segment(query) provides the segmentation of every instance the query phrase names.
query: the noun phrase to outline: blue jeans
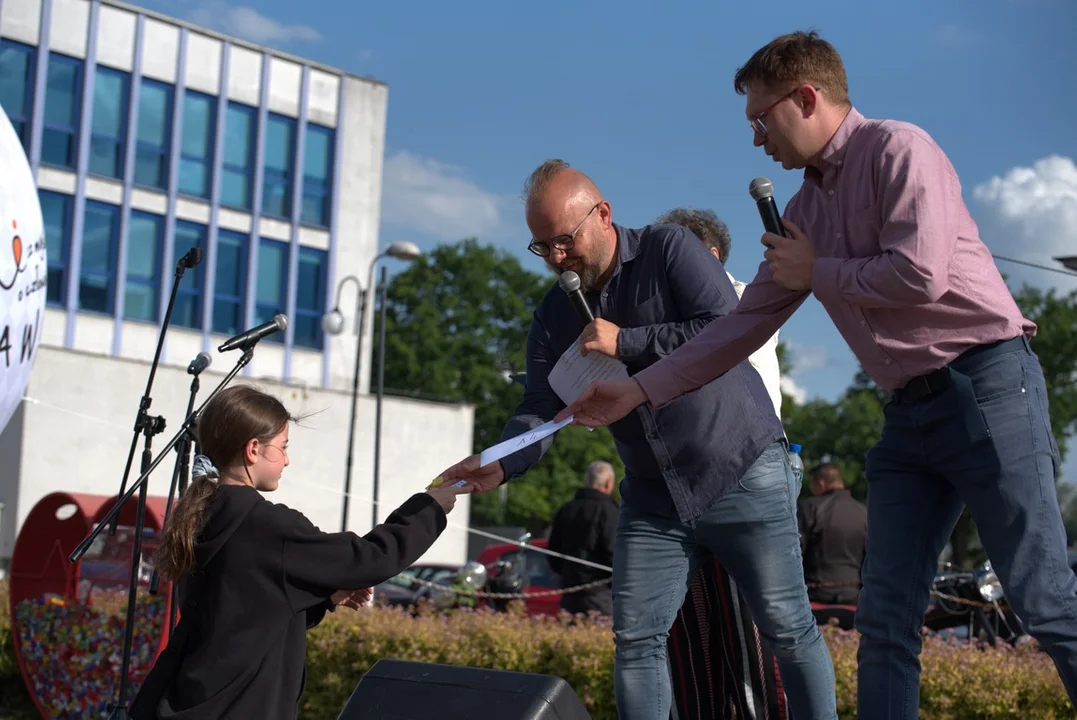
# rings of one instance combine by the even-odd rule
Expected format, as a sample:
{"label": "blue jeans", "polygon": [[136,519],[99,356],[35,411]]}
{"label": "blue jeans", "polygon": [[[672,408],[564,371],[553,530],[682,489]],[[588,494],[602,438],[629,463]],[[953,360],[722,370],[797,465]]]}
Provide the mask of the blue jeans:
{"label": "blue jeans", "polygon": [[894,720],[918,717],[920,678],[920,630],[939,556],[964,506],[968,506],[986,552],[1011,605],[1028,630],[1052,656],[1072,701],[1077,695],[1077,578],[1067,564],[1066,538],[1054,482],[1059,456],[1050,428],[1045,382],[1039,362],[1026,341],[1011,345],[1000,355],[959,359],[950,367],[951,386],[934,397],[917,402],[896,398],[886,405],[882,437],[867,455],[868,501],[868,541],[856,625],[861,634],[858,662],[858,716],[875,720]]}
{"label": "blue jeans", "polygon": [[735,580],[766,643],[778,659],[781,678],[795,720],[836,719],[835,679],[831,657],[811,612],[803,571],[794,505],[797,490],[783,443],[776,443],[766,449],[734,488],[698,519],[687,524],[647,514],[627,506],[621,509],[614,557],[613,576],[615,656],[615,687],[620,720],[669,720],[672,697],[666,650],[668,634],[701,558],[711,552]]}

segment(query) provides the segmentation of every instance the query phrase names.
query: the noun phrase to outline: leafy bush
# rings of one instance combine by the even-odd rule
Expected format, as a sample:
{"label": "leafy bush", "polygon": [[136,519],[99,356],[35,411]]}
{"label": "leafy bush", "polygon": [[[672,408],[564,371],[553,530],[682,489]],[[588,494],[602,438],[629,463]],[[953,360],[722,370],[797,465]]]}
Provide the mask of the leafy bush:
{"label": "leafy bush", "polygon": [[[465,665],[563,676],[597,720],[615,719],[613,684],[613,639],[608,620],[571,624],[564,619],[526,617],[518,607],[508,614],[463,609],[442,615],[425,608],[414,617],[395,609],[376,608],[362,611],[338,610],[309,633],[308,656],[309,670],[302,717],[306,720],[335,719],[362,675],[380,658]],[[1075,716],[1051,660],[1032,643],[1017,647],[979,648],[927,636],[921,658],[923,667],[920,717],[933,720],[1028,718],[1055,720]],[[27,719],[36,717],[15,663],[5,586],[0,582],[0,718]],[[835,664],[840,718],[855,719],[857,634],[828,627],[823,630]]]}

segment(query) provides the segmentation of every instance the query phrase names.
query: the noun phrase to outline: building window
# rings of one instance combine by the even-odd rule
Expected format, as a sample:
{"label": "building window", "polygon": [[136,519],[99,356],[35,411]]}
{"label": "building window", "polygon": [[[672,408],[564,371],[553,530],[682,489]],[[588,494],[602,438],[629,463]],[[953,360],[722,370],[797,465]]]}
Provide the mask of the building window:
{"label": "building window", "polygon": [[266,133],[265,162],[263,173],[263,186],[262,213],[269,216],[286,219],[291,218],[291,206],[295,145],[295,136],[296,124],[293,119],[271,113],[267,120]]}
{"label": "building window", "polygon": [[45,108],[41,161],[46,164],[70,169],[74,169],[76,161],[83,67],[82,62],[76,59],[50,52],[48,63]]}
{"label": "building window", "polygon": [[46,191],[38,191],[43,220],[47,249],[47,304],[57,306],[63,306],[65,302],[68,277],[66,271],[69,254],[73,196]]}
{"label": "building window", "polygon": [[327,253],[323,250],[307,247],[300,247],[298,277],[296,292],[296,305],[293,340],[295,345],[319,350],[323,348],[322,319],[325,312],[325,306],[327,275]]}
{"label": "building window", "polygon": [[[200,330],[202,326],[202,306],[203,272],[204,262],[194,267],[186,269],[179,286],[171,320],[177,326]],[[185,221],[176,221],[174,238],[173,268],[193,247],[201,247],[205,258],[206,241],[206,226]]]}
{"label": "building window", "polygon": [[210,194],[212,158],[216,121],[216,100],[210,96],[187,89],[184,96],[183,108],[182,135],[178,192],[194,197],[208,198]]}
{"label": "building window", "polygon": [[243,329],[243,310],[247,273],[247,251],[248,237],[232,231],[222,230],[218,232],[216,267],[213,306],[213,332],[229,336],[237,334]]}
{"label": "building window", "polygon": [[172,104],[173,90],[172,86],[150,80],[142,80],[139,95],[138,124],[134,175],[133,182],[137,185],[158,189],[166,189],[168,184],[168,165],[172,118]]}
{"label": "building window", "polygon": [[226,133],[224,143],[220,204],[244,210],[251,210],[251,191],[256,130],[256,112],[254,108],[236,103],[229,102],[226,114]]}
{"label": "building window", "polygon": [[5,39],[0,42],[0,107],[3,108],[25,148],[29,148],[29,119],[31,115],[31,100],[33,96],[34,74],[34,48]]}
{"label": "building window", "polygon": [[82,246],[78,307],[83,310],[110,313],[114,312],[116,252],[119,224],[119,207],[94,201],[86,201]]}
{"label": "building window", "polygon": [[89,167],[89,173],[119,179],[123,177],[124,155],[128,108],[129,74],[103,67],[97,67],[94,85],[93,110]]}
{"label": "building window", "polygon": [[333,159],[334,133],[332,129],[312,124],[307,126],[304,157],[303,193],[301,215],[301,222],[306,225],[325,227],[329,226],[332,164]]}
{"label": "building window", "polygon": [[160,286],[160,263],[163,234],[164,218],[160,216],[136,211],[131,213],[127,242],[127,263],[124,310],[124,317],[128,319],[155,322],[158,316],[158,290]]}
{"label": "building window", "polygon": [[[261,239],[259,246],[258,259],[255,316],[254,321],[256,325],[268,322],[277,314],[285,312],[286,304],[286,290],[288,259],[288,244],[273,240]],[[266,337],[264,341],[283,342],[283,333],[275,333]]]}

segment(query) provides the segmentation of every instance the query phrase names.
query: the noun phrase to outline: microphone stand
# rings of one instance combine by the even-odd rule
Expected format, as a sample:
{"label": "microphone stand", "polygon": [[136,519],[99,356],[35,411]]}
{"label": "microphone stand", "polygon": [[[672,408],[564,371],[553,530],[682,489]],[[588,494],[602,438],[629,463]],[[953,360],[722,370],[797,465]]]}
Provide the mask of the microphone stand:
{"label": "microphone stand", "polygon": [[[148,477],[183,437],[187,436],[205,407],[250,361],[253,356],[253,343],[243,347],[243,353],[234,367],[202,404],[195,413],[188,415],[177,434],[168,442],[157,457],[150,462],[149,434],[146,438],[146,444],[142,458],[143,462],[142,474],[121,496],[107,514],[69,556],[70,563],[78,563],[97,537],[111,523],[115,523],[123,506],[137,490],[139,497],[132,559],[119,691],[117,703],[110,709],[109,720],[128,720],[127,705],[128,676],[129,672],[139,565],[141,557],[142,536]],[[163,431],[163,418],[159,428],[153,423],[156,432]]]}
{"label": "microphone stand", "polygon": [[[143,450],[141,460],[141,471],[145,479],[152,469],[150,462],[152,455],[152,437],[164,431],[166,422],[163,416],[151,416],[148,411],[152,401],[151,392],[178,291],[180,281],[186,269],[196,267],[201,262],[201,249],[196,247],[192,249],[177,262],[172,290],[159,333],[157,345],[148,376],[146,388],[140,400],[131,444],[120,489],[120,497],[106,518],[109,522],[102,521],[95,530],[95,537],[107,524],[110,537],[116,534],[119,511],[133,493],[125,490],[139,436],[143,436]],[[119,708],[124,707],[127,689],[131,647],[133,639],[133,626],[141,557],[142,537],[147,496],[147,486],[144,481],[140,486],[133,539],[121,671],[119,682]],[[118,716],[114,707],[112,717],[127,718],[125,709]],[[79,553],[79,559],[85,552],[88,546]]]}
{"label": "microphone stand", "polygon": [[[186,489],[190,471],[191,445],[197,442],[194,432],[189,429],[183,432],[182,436],[176,445],[177,456],[166,506],[165,516],[162,524],[167,523],[172,511],[173,501],[177,494],[177,485],[181,497]],[[178,609],[178,589],[173,582],[170,589],[171,602],[167,628],[170,633],[175,626]],[[194,408],[195,399],[200,387],[199,371],[193,373],[188,402],[184,417],[190,417]],[[150,584],[150,594],[157,595],[159,591],[160,577],[159,572],[155,566],[152,574]]]}
{"label": "microphone stand", "polygon": [[[173,284],[149,373],[146,388],[140,402],[134,428],[134,434],[127,459],[119,493],[124,495],[139,434],[145,435],[147,428],[159,422],[161,426],[156,432],[162,432],[164,428],[164,418],[151,418],[146,414],[152,402],[150,394],[162,352],[165,335],[169,326],[178,291],[178,287],[186,269],[196,267],[201,262],[201,249],[196,247],[192,249],[177,262]],[[109,527],[109,536],[115,536],[117,519],[114,518]],[[146,437],[147,443],[153,434]]]}

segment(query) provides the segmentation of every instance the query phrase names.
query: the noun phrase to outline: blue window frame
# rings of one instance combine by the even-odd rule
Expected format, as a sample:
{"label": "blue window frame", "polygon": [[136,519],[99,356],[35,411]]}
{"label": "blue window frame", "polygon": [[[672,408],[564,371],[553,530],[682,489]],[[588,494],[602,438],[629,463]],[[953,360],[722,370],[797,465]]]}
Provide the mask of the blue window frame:
{"label": "blue window frame", "polygon": [[216,98],[195,91],[187,90],[184,95],[180,164],[179,173],[179,193],[200,198],[208,198],[210,194],[212,159],[215,135],[216,119]]}
{"label": "blue window frame", "polygon": [[301,222],[306,225],[325,227],[329,226],[334,142],[334,130],[322,126],[311,124],[307,126],[304,154],[304,166],[301,213]]}
{"label": "blue window frame", "polygon": [[[203,262],[193,268],[186,269],[179,286],[171,320],[177,326],[200,330],[203,326],[202,320]],[[177,221],[175,226],[173,264],[173,268],[185,254],[194,247],[200,247],[205,257],[207,226],[186,221]]]}
{"label": "blue window frame", "polygon": [[106,313],[114,312],[116,254],[119,226],[119,207],[95,201],[86,201],[81,259],[78,308],[85,310]]}
{"label": "blue window frame", "polygon": [[132,211],[130,219],[127,241],[127,264],[124,309],[124,315],[126,319],[154,322],[158,319],[158,300],[160,283],[161,251],[163,240],[164,220],[162,216],[136,211]]}
{"label": "blue window frame", "polygon": [[0,107],[3,108],[25,148],[29,148],[29,123],[33,94],[35,58],[34,47],[4,39],[0,43]]}
{"label": "blue window frame", "polygon": [[67,294],[67,267],[71,236],[73,197],[69,195],[39,190],[39,200],[42,212],[47,250],[47,304],[55,306],[64,306]]}
{"label": "blue window frame", "polygon": [[226,113],[226,125],[223,154],[220,203],[226,206],[250,211],[252,203],[252,184],[256,134],[256,108],[229,101]]}
{"label": "blue window frame", "polygon": [[212,332],[229,336],[237,334],[243,329],[244,321],[243,311],[247,274],[248,236],[228,230],[220,230],[218,234],[216,267],[213,306],[213,319]]}
{"label": "blue window frame", "polygon": [[173,86],[144,78],[141,82],[139,97],[138,122],[136,142],[136,153],[133,184],[158,189],[166,189],[168,182],[169,170],[168,166],[172,119]]}
{"label": "blue window frame", "polygon": [[291,204],[294,166],[296,123],[294,119],[270,113],[266,124],[265,162],[263,170],[263,184],[262,213],[269,216],[285,219],[291,218]]}
{"label": "blue window frame", "polygon": [[327,253],[323,250],[300,246],[293,339],[293,345],[320,350],[323,346],[322,318],[325,312],[325,306],[327,275]]}
{"label": "blue window frame", "polygon": [[76,160],[83,77],[83,64],[80,60],[51,52],[48,59],[45,110],[41,161],[45,164],[74,170]]}
{"label": "blue window frame", "polygon": [[[284,313],[286,309],[288,256],[289,246],[282,242],[262,238],[259,245],[255,313],[254,324],[268,323],[277,313]],[[275,333],[267,337],[263,341],[283,342],[284,333]]]}
{"label": "blue window frame", "polygon": [[93,110],[89,167],[89,173],[119,179],[123,177],[129,86],[129,74],[100,66],[96,70],[94,85]]}

